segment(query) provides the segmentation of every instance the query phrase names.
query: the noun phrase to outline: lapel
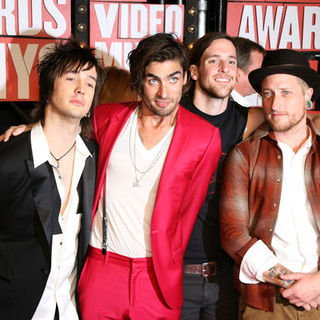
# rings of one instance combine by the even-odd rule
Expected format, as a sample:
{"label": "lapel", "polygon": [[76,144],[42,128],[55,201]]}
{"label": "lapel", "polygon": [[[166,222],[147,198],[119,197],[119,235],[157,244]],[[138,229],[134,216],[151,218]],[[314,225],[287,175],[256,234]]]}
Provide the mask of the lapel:
{"label": "lapel", "polygon": [[85,255],[89,241],[90,236],[91,222],[92,208],[94,196],[95,183],[96,177],[96,164],[97,154],[96,149],[94,145],[95,143],[91,141],[90,142],[83,139],[90,152],[93,156],[87,158],[83,172],[80,180],[78,184],[77,189],[79,196],[79,203],[78,212],[82,213],[81,223],[81,227],[79,235],[79,240],[78,253],[80,264],[82,259]]}
{"label": "lapel", "polygon": [[189,128],[192,123],[188,120],[188,115],[183,107],[179,106],[176,125],[173,137],[167,154],[159,182],[158,193],[161,192],[169,176],[173,171],[180,157],[186,158],[188,156],[186,153],[189,148],[184,148],[185,141],[188,141],[189,145],[192,134],[190,137],[190,128]]}
{"label": "lapel", "polygon": [[[189,148],[192,144],[197,142],[194,138],[192,129],[194,130],[193,122],[188,113],[183,107],[179,106],[179,108],[175,130],[165,161],[161,175],[158,188],[153,211],[151,225],[151,229],[157,230],[160,225],[167,225],[171,223],[172,219],[178,218],[171,213],[179,211],[175,210],[163,214],[163,208],[170,208],[172,209],[180,206],[179,202],[182,198],[177,198],[175,193],[168,192],[168,189],[177,191],[184,190],[186,186],[185,183],[190,182],[186,180],[175,179],[175,175],[180,175],[184,172],[191,172],[193,169],[193,164],[191,160],[195,158],[195,148]],[[176,181],[180,181],[178,185]],[[174,184],[173,189],[172,188],[172,183]]]}
{"label": "lapel", "polygon": [[37,213],[38,213],[44,232],[50,248],[52,243],[52,235],[57,234],[62,232],[58,221],[58,217],[61,204],[61,202],[53,174],[52,169],[48,162],[46,162],[36,168],[34,168],[33,160],[26,160],[27,170],[29,171],[30,181],[31,188]]}
{"label": "lapel", "polygon": [[[132,105],[132,107],[124,108],[119,112],[114,113],[111,116],[107,114],[107,116],[102,112],[97,115],[100,118],[107,118],[103,122],[98,129],[98,131],[101,131],[99,135],[99,154],[97,176],[97,180],[92,220],[96,211],[100,197],[102,187],[105,181],[105,176],[111,153],[115,143],[122,130],[129,118],[132,113],[136,108],[137,104]],[[101,123],[101,119],[99,119]],[[108,108],[109,106],[105,107]]]}

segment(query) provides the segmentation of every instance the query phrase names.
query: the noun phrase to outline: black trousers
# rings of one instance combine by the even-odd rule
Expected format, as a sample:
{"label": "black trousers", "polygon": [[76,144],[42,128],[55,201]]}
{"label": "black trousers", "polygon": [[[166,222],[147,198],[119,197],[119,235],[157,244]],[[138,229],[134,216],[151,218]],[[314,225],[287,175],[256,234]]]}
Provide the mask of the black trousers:
{"label": "black trousers", "polygon": [[194,274],[184,274],[183,283],[183,293],[184,301],[181,314],[181,320],[237,320],[238,318],[238,312],[239,296],[237,292],[233,287],[233,272],[232,267],[221,270],[216,276],[208,278],[204,278],[200,275]]}

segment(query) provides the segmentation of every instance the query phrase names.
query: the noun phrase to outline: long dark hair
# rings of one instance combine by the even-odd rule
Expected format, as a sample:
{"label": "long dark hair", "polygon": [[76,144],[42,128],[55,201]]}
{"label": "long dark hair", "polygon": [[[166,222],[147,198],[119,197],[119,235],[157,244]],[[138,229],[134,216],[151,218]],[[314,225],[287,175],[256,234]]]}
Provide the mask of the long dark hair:
{"label": "long dark hair", "polygon": [[79,72],[81,70],[88,70],[95,66],[97,77],[95,92],[90,110],[90,117],[84,117],[80,122],[82,135],[89,137],[91,136],[92,124],[92,117],[94,108],[97,102],[99,92],[103,82],[104,76],[103,70],[100,63],[94,55],[93,50],[88,47],[80,45],[75,39],[72,38],[66,41],[61,41],[55,44],[54,48],[45,53],[40,60],[38,65],[39,87],[39,102],[33,113],[33,122],[44,120],[45,108],[52,96],[54,87],[54,83],[57,77],[61,77],[65,73],[71,71]]}

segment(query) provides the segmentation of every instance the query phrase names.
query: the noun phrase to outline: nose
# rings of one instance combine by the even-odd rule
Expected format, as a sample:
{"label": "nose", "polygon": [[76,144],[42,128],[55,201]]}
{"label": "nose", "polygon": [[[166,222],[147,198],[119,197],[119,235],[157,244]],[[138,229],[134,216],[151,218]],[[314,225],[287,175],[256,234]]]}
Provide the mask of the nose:
{"label": "nose", "polygon": [[82,95],[86,94],[85,93],[85,90],[84,85],[80,82],[79,82],[76,88],[76,93]]}
{"label": "nose", "polygon": [[278,110],[279,109],[280,97],[279,99],[278,95],[274,94],[273,96],[272,94],[271,101],[271,110],[274,111]]}
{"label": "nose", "polygon": [[167,92],[165,84],[161,83],[159,85],[158,92],[158,96],[162,98],[165,98],[167,95],[166,90]]}
{"label": "nose", "polygon": [[220,71],[225,72],[227,72],[229,70],[227,61],[221,60],[219,66]]}

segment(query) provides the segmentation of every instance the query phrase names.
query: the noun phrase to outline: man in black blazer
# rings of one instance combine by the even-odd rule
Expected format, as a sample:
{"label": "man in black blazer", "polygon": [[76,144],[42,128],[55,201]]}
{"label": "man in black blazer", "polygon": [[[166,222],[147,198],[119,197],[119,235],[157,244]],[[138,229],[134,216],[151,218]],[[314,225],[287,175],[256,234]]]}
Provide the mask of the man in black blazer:
{"label": "man in black blazer", "polygon": [[96,99],[103,80],[103,72],[91,49],[82,47],[73,39],[57,45],[43,56],[38,66],[40,102],[34,114],[35,124],[31,131],[12,138],[9,142],[0,144],[0,319],[11,320],[45,320],[62,319],[69,320],[78,319],[75,292],[76,282],[83,266],[85,254],[89,240],[96,169],[96,160],[97,152],[95,143],[84,136],[90,136],[91,114],[95,105]]}

